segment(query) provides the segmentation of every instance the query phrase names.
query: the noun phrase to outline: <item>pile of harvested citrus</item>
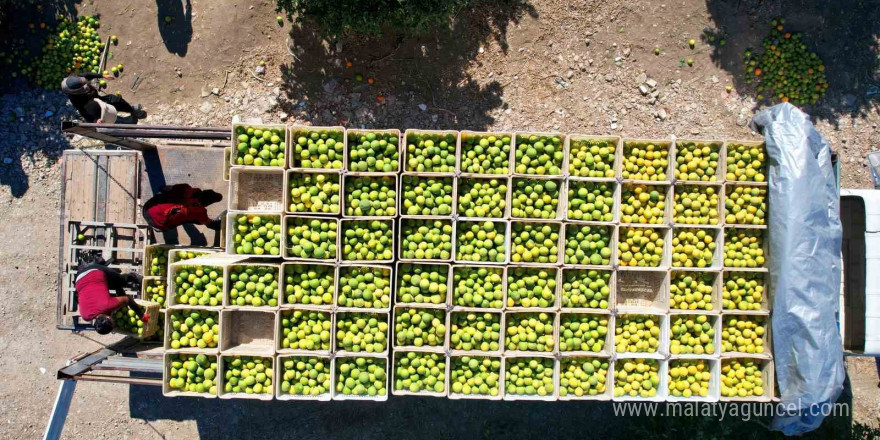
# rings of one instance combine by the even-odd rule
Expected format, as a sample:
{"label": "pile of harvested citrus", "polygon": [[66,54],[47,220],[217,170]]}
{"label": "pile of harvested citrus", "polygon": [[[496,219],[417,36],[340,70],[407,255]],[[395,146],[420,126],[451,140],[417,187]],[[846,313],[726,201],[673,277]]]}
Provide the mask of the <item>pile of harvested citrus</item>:
{"label": "pile of harvested citrus", "polygon": [[98,33],[100,23],[97,15],[81,16],[77,21],[62,17],[56,27],[49,30],[48,35],[42,45],[42,54],[37,58],[35,63],[22,62],[20,71],[22,75],[27,76],[34,84],[47,89],[56,89],[63,78],[72,72],[99,72],[99,64],[104,45]]}
{"label": "pile of harvested citrus", "polygon": [[762,100],[766,97],[773,101],[790,102],[797,105],[814,104],[824,95],[828,85],[825,75],[825,65],[816,53],[809,51],[800,34],[785,30],[785,19],[771,20],[772,29],[762,44],[765,53],[758,55],[748,48],[744,55],[747,82],[757,81],[758,100]]}

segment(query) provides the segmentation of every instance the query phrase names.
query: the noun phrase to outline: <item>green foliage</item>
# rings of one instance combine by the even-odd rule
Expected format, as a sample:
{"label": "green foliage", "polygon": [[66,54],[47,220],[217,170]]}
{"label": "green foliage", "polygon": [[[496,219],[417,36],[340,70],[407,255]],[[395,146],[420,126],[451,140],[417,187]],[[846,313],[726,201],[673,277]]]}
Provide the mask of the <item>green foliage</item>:
{"label": "green foliage", "polygon": [[852,424],[851,438],[856,439],[875,439],[880,438],[880,427],[867,424],[863,424],[858,422]]}
{"label": "green foliage", "polygon": [[284,11],[290,20],[308,20],[320,25],[324,34],[340,34],[344,32],[351,32],[357,34],[379,34],[384,27],[405,31],[421,32],[445,23],[460,9],[481,3],[486,0],[277,0],[277,11]]}

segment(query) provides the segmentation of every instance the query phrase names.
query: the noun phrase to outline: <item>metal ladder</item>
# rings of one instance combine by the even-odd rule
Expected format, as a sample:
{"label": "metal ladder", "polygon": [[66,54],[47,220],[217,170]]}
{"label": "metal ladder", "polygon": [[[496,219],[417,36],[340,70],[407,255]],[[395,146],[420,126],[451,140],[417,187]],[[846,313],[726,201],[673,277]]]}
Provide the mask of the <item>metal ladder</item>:
{"label": "metal ladder", "polygon": [[68,361],[68,364],[57,372],[57,378],[60,382],[59,388],[50,418],[43,436],[44,439],[55,440],[60,438],[78,381],[87,381],[135,385],[162,386],[163,363],[161,346],[142,344],[137,338],[128,337],[116,343],[89,353],[85,353]]}

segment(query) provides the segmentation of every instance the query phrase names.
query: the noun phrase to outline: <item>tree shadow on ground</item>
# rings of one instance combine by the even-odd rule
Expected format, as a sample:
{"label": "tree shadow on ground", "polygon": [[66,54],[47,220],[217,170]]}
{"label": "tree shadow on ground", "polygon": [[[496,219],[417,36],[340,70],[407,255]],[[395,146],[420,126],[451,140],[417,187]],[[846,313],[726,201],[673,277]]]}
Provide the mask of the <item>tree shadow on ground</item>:
{"label": "tree shadow on ground", "polygon": [[[75,114],[71,107],[66,107],[67,99],[61,92],[47,91],[31,87],[21,73],[12,78],[12,72],[17,69],[16,63],[7,61],[0,64],[0,74],[5,80],[0,83],[0,165],[0,186],[8,186],[12,197],[19,198],[25,195],[30,186],[29,175],[58,160],[64,149],[69,148],[69,141],[59,130],[61,119]],[[8,54],[17,49],[21,59],[28,59],[40,53],[42,43],[47,31],[40,28],[39,24],[44,23],[50,27],[56,24],[60,15],[77,19],[76,7],[82,0],[49,0],[45,1],[0,1],[0,50]],[[30,28],[29,24],[34,24],[34,29]]]}
{"label": "tree shadow on ground", "polygon": [[161,37],[166,48],[170,52],[181,57],[187,56],[188,46],[192,39],[193,30],[192,25],[192,6],[190,0],[156,0],[157,8],[157,23]]}
{"label": "tree shadow on ground", "polygon": [[25,0],[21,1],[0,1],[0,41],[7,41],[8,37],[21,38],[27,40],[34,36],[39,36],[35,47],[39,48],[39,40],[43,37],[37,25],[32,32],[28,26],[31,22],[36,25],[43,23],[54,25],[59,15],[73,17],[77,17],[76,7],[82,0]]}
{"label": "tree shadow on ground", "polygon": [[516,23],[526,14],[537,18],[536,10],[524,0],[500,0],[460,12],[449,27],[424,34],[414,35],[389,30],[378,36],[345,35],[332,42],[322,38],[319,27],[309,23],[294,26],[287,41],[290,62],[281,67],[283,96],[279,105],[284,111],[301,119],[310,120],[313,125],[344,125],[351,126],[485,129],[495,121],[492,112],[506,105],[502,99],[503,85],[498,81],[472,78],[466,71],[471,63],[480,63],[481,48],[494,42],[507,52],[506,34],[510,23]]}
{"label": "tree shadow on ground", "polygon": [[[463,400],[391,396],[386,402],[338,401],[334,402],[230,400],[190,398],[163,398],[159,387],[131,386],[129,390],[129,411],[132,418],[143,419],[162,437],[168,435],[149,423],[156,420],[195,421],[200,438],[224,438],[369,439],[390,438],[413,439],[423,438],[442,439],[520,439],[537,437],[563,439],[602,438],[650,438],[659,440],[688,438],[785,439],[782,433],[767,431],[769,404],[762,407],[757,404],[659,404],[654,415],[646,415],[646,405],[613,404],[609,402],[583,401],[556,402]],[[807,440],[834,439],[867,439],[878,434],[876,429],[853,423],[850,414],[828,417],[819,429],[800,437]],[[838,402],[852,404],[852,394],[845,391]],[[686,405],[693,413],[684,413]]]}
{"label": "tree shadow on ground", "polygon": [[32,1],[0,1],[0,52],[4,53],[6,57],[0,65],[0,74],[4,79],[0,84],[0,94],[13,93],[29,86],[28,80],[21,72],[17,72],[19,60],[30,60],[41,53],[42,47],[47,31],[39,27],[42,22],[49,27],[55,27],[59,21],[58,16],[72,17],[75,21],[78,16],[76,7],[83,0],[34,0]]}
{"label": "tree shadow on ground", "polygon": [[[831,2],[824,0],[805,0],[797,2],[766,2],[758,0],[706,0],[710,15],[726,41],[725,47],[720,45],[721,37],[706,42],[713,45],[712,58],[718,66],[730,72],[734,79],[736,91],[756,97],[755,84],[745,83],[743,54],[748,47],[762,52],[762,39],[769,33],[771,20],[781,17],[786,20],[785,28],[802,33],[803,39],[809,50],[816,52],[824,62],[829,86],[826,96],[813,106],[803,106],[804,110],[815,118],[826,120],[837,127],[842,115],[849,115],[853,118],[863,118],[880,106],[880,45],[880,2],[867,0],[842,0]],[[708,31],[702,38],[707,40]]]}
{"label": "tree shadow on ground", "polygon": [[0,117],[3,121],[0,125],[0,186],[8,186],[12,197],[17,198],[24,196],[30,187],[30,179],[42,173],[41,169],[57,162],[64,150],[70,147],[68,138],[60,132],[61,119],[72,116],[75,112],[71,107],[67,107],[67,98],[60,92],[49,92],[38,89],[30,89],[19,93],[3,95],[0,99]]}

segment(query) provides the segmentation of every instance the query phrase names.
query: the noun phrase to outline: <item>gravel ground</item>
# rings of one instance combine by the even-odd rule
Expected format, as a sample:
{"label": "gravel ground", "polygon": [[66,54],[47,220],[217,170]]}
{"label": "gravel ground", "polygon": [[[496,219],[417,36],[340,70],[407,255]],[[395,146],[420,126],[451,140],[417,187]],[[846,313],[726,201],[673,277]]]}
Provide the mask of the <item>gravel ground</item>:
{"label": "gravel ground", "polygon": [[[271,5],[248,6],[245,2],[192,0],[192,23],[168,30],[160,27],[156,5],[121,2],[79,5],[80,13],[102,12],[102,30],[120,34],[121,45],[113,56],[126,64],[126,74],[110,88],[146,105],[150,123],[226,126],[234,117],[316,124],[379,127],[562,131],[642,137],[757,138],[745,125],[760,105],[741,77],[738,62],[742,49],[757,44],[768,18],[784,13],[816,36],[819,52],[827,62],[832,86],[826,99],[808,111],[841,158],[843,187],[871,187],[864,155],[880,147],[878,104],[865,96],[875,78],[861,69],[866,57],[863,47],[876,47],[875,9],[839,7],[822,26],[809,24],[816,2],[808,1],[798,8],[744,1],[732,11],[715,2],[583,1],[568,3],[540,0],[497,10],[488,7],[456,22],[451,31],[414,38],[383,37],[325,42],[307,28],[276,27]],[[677,424],[692,428],[692,420],[636,420],[621,428],[602,422],[611,415],[610,405],[464,402],[392,399],[388,404],[274,404],[161,399],[157,389],[83,382],[75,395],[64,438],[204,438],[276,436],[359,438],[395,435],[399,437],[521,437],[538,425],[551,436],[574,437],[589,432],[605,438],[651,432],[677,433]],[[88,140],[60,135],[59,122],[75,115],[60,93],[25,89],[0,97],[0,231],[0,260],[0,300],[0,368],[10,379],[0,389],[0,399],[7,403],[0,429],[2,438],[35,438],[43,431],[56,391],[55,371],[69,358],[112,340],[91,334],[76,335],[54,330],[58,236],[59,160],[62,149],[92,145]],[[878,426],[877,368],[870,359],[850,359],[854,422]],[[730,35],[724,51],[701,40],[696,50],[687,49],[687,38],[699,38],[706,29],[718,29]],[[129,91],[133,71],[150,78],[135,96]],[[836,419],[824,436],[837,438],[850,419]],[[764,436],[763,427],[753,422],[738,425],[752,436]],[[707,435],[735,435],[710,423]],[[38,344],[21,333],[24,327],[40,333]],[[234,31],[223,33],[231,10],[236,17]],[[680,57],[693,57],[694,68],[679,68]],[[254,75],[259,60],[266,61],[266,74]],[[834,32],[842,32],[849,42],[842,47]],[[834,23],[855,23],[843,32]],[[375,82],[357,82],[357,74]]]}

